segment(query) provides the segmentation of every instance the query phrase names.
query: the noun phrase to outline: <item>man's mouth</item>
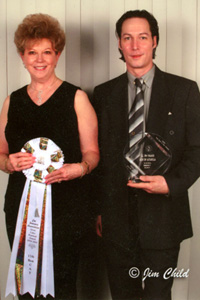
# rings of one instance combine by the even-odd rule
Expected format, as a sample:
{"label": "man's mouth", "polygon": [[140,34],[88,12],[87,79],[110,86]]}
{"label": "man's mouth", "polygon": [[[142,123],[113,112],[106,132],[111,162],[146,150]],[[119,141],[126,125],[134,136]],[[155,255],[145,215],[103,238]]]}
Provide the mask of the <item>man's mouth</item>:
{"label": "man's mouth", "polygon": [[138,59],[141,58],[142,55],[140,54],[136,54],[138,55],[132,55],[130,56],[134,59]]}

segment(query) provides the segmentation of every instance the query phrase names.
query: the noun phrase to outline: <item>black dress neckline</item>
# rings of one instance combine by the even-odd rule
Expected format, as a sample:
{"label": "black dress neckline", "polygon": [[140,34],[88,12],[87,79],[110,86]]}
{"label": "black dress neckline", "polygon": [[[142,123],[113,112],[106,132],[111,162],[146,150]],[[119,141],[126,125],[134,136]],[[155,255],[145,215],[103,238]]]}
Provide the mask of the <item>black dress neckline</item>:
{"label": "black dress neckline", "polygon": [[59,92],[59,91],[62,87],[64,83],[64,81],[62,81],[62,82],[58,87],[46,101],[40,105],[36,104],[29,95],[28,92],[28,85],[25,86],[25,92],[27,97],[31,103],[35,106],[39,108],[45,106],[45,104],[51,102],[51,101],[55,96],[56,93]]}

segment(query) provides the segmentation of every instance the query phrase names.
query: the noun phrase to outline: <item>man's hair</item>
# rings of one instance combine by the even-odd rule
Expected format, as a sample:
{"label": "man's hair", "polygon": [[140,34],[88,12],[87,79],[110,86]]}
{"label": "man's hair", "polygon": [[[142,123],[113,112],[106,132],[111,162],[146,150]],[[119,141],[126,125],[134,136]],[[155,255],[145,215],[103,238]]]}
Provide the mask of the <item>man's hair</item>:
{"label": "man's hair", "polygon": [[26,47],[26,43],[31,41],[38,40],[45,38],[50,40],[55,51],[61,53],[65,45],[65,34],[58,21],[54,17],[44,14],[39,13],[37,14],[32,14],[25,17],[22,22],[18,27],[15,33],[14,41],[16,45],[18,52],[24,54],[24,52]]}
{"label": "man's hair", "polygon": [[[117,21],[116,26],[116,34],[119,39],[121,38],[121,34],[123,22],[128,19],[133,18],[142,18],[147,20],[149,24],[151,33],[152,35],[152,39],[155,35],[156,36],[157,44],[158,46],[159,38],[159,29],[157,21],[152,14],[145,10],[136,10],[132,11],[128,11],[122,15],[120,19]],[[121,55],[121,58],[124,62],[125,60],[123,54],[123,53],[120,48],[119,51]],[[155,58],[156,47],[155,49],[154,47],[152,55],[153,59]]]}

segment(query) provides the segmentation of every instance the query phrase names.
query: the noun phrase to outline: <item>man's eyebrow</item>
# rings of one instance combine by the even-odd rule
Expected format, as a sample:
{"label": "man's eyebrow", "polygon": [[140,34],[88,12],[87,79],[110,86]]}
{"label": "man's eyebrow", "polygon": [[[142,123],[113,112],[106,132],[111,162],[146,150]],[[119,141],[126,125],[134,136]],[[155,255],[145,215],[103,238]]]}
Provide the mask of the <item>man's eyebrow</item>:
{"label": "man's eyebrow", "polygon": [[[150,34],[146,32],[142,32],[138,34],[141,35],[148,35],[149,37]],[[127,35],[132,35],[132,33],[126,33],[126,32],[122,34],[122,36]]]}

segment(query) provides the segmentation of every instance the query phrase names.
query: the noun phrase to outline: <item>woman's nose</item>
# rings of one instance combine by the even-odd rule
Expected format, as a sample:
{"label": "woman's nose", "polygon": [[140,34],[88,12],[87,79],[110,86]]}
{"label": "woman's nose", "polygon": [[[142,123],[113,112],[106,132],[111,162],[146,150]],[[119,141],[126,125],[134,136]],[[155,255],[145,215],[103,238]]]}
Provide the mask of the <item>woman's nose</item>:
{"label": "woman's nose", "polygon": [[37,61],[39,61],[39,62],[43,61],[43,54],[41,53],[42,54],[38,53],[37,57]]}

